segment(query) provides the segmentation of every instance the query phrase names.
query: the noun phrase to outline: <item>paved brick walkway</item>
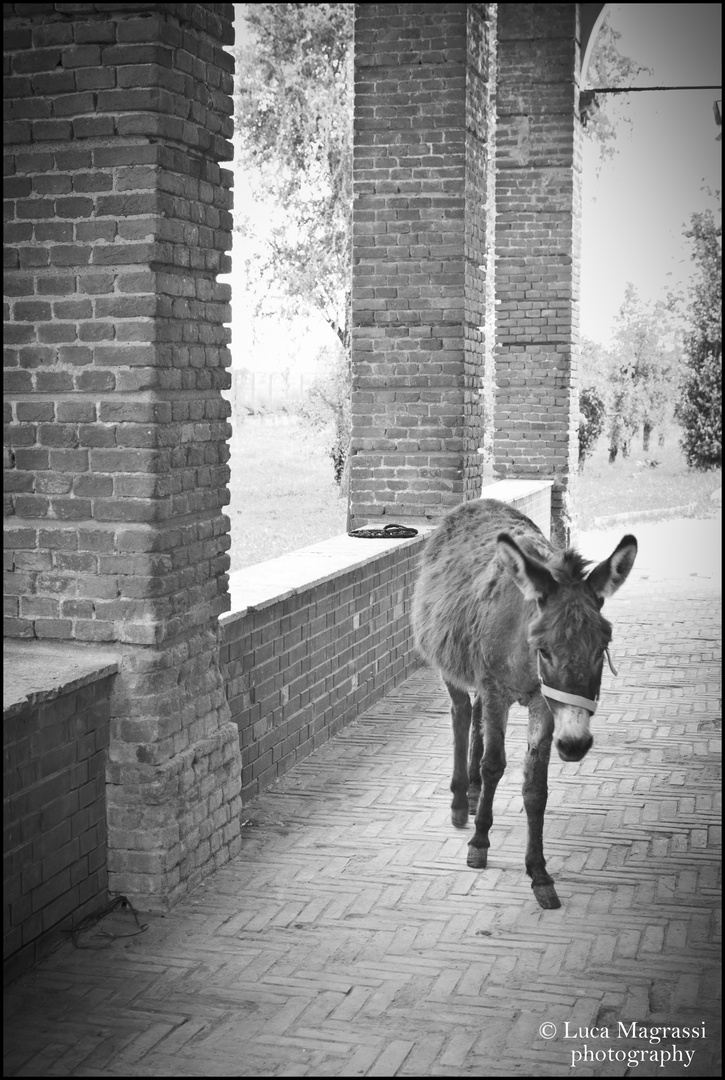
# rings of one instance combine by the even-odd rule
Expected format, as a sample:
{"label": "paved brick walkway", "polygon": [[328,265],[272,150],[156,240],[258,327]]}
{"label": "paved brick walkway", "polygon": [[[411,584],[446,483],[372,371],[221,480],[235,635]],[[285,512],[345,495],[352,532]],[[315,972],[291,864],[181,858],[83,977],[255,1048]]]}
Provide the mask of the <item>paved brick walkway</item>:
{"label": "paved brick walkway", "polygon": [[[150,917],[148,932],[93,951],[65,945],[11,988],[6,999],[6,1076],[718,1076],[720,970],[718,965],[720,685],[720,608],[713,578],[640,576],[606,606],[615,627],[613,653],[618,679],[605,672],[603,705],[594,723],[596,745],[580,765],[552,762],[545,848],[563,907],[546,913],[538,908],[524,873],[525,820],[520,792],[525,726],[523,709],[512,710],[506,775],[499,788],[488,870],[472,871],[465,866],[467,833],[449,825],[450,740],[447,698],[436,675],[422,670],[246,809],[244,853],[165,917]],[[658,1024],[705,1030],[705,1038],[653,1031]],[[115,934],[135,929],[125,914],[100,924]],[[541,1024],[556,1025],[552,1038],[541,1037]]]}

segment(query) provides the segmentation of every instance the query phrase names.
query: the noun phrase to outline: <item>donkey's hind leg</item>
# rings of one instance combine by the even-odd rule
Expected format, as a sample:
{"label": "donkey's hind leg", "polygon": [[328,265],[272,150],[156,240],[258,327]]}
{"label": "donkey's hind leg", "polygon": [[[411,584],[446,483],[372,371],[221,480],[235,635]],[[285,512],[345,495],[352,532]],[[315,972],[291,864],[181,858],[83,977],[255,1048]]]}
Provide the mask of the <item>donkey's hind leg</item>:
{"label": "donkey's hind leg", "polygon": [[468,820],[468,773],[467,769],[469,732],[471,724],[471,703],[469,693],[446,682],[451,701],[451,711],[454,751],[453,772],[450,788],[453,794],[451,806],[451,821],[456,828],[464,828]]}
{"label": "donkey's hind leg", "polygon": [[484,868],[487,864],[487,855],[490,844],[489,831],[493,821],[493,804],[496,788],[506,768],[505,736],[508,717],[509,705],[492,686],[484,684],[479,693],[482,710],[483,750],[480,767],[482,789],[475,818],[475,835],[469,842],[467,865],[476,868]]}

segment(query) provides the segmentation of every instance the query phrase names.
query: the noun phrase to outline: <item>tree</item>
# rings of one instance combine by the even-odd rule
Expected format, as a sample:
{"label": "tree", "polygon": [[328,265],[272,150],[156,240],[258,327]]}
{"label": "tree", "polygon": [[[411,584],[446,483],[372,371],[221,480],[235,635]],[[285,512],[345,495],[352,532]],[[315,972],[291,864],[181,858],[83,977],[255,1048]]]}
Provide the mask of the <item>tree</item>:
{"label": "tree", "polygon": [[254,296],[257,314],[279,317],[313,310],[320,314],[348,353],[350,348],[350,292],[352,116],[352,4],[244,4],[245,41],[236,51],[238,77],[235,122],[250,191],[249,212],[239,214],[237,227],[246,240],[247,286]]}
{"label": "tree", "polygon": [[693,329],[685,335],[683,375],[680,384],[680,396],[675,415],[684,429],[680,441],[688,466],[700,470],[720,468],[722,457],[722,326],[721,322],[722,304],[721,227],[716,227],[712,211],[691,214],[691,227],[683,234],[692,240],[696,271],[691,293],[690,323]]}
{"label": "tree", "polygon": [[581,470],[587,457],[591,456],[595,445],[604,429],[606,412],[604,399],[594,386],[588,386],[580,392],[579,399],[580,414],[579,431],[579,444],[578,463]]}
{"label": "tree", "polygon": [[[236,51],[238,79],[234,120],[248,187],[245,212],[237,213],[237,230],[244,239],[243,269],[255,316],[287,321],[302,314],[317,313],[333,332],[342,350],[342,369],[337,361],[313,391],[302,416],[315,427],[327,400],[334,419],[331,451],[336,477],[340,483],[350,440],[351,334],[352,93],[353,4],[285,4],[244,4],[243,44]],[[340,400],[341,376],[346,386],[344,406]]]}
{"label": "tree", "polygon": [[300,414],[313,429],[320,430],[333,429],[328,453],[332,460],[336,483],[342,488],[348,455],[351,419],[351,399],[347,359],[342,349],[338,346],[333,355],[327,349],[327,373],[312,384],[299,410]]}
{"label": "tree", "polygon": [[611,350],[587,337],[582,336],[580,344],[580,361],[579,365],[580,377],[580,385],[584,387],[594,387],[608,405],[611,388],[611,373],[614,362],[614,356]]}
{"label": "tree", "polygon": [[625,290],[625,298],[616,318],[611,379],[612,390],[609,414],[610,462],[614,461],[619,451],[628,456],[631,440],[641,427],[643,431],[643,447],[647,451],[652,429],[663,423],[674,400],[678,362],[678,351],[674,328],[669,317],[667,305],[661,300],[650,306],[641,300],[632,284],[628,283]]}
{"label": "tree", "polygon": [[[597,88],[631,87],[639,75],[652,73],[651,69],[632,60],[620,51],[621,34],[611,27],[608,11],[598,30],[586,70],[583,74],[583,81],[586,87]],[[616,142],[620,125],[624,123],[632,124],[625,112],[618,107],[619,95],[596,95],[584,89],[580,105],[585,106],[580,113],[582,119],[585,136],[598,145],[600,154],[600,165],[606,159],[610,159],[616,154]]]}

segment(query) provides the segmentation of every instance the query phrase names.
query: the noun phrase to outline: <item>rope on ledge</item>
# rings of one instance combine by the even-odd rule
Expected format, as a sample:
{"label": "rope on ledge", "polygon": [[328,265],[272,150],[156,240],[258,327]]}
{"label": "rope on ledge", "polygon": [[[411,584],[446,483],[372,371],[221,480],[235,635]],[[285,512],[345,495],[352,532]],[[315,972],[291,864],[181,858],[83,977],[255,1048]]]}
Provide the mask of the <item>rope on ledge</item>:
{"label": "rope on ledge", "polygon": [[387,525],[382,529],[370,526],[364,526],[349,532],[348,536],[356,538],[374,539],[379,538],[383,539],[396,538],[408,538],[418,535],[418,530],[398,524],[392,523]]}

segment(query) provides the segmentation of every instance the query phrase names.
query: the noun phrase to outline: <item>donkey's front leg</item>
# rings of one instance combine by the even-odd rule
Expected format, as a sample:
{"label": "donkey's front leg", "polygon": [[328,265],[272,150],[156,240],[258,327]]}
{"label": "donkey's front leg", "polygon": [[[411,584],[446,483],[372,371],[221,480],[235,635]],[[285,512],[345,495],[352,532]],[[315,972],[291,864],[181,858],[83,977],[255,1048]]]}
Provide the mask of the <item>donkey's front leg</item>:
{"label": "donkey's front leg", "polygon": [[451,700],[451,710],[454,750],[453,772],[450,788],[453,794],[451,806],[451,823],[458,828],[464,828],[468,820],[468,772],[467,768],[469,731],[471,723],[471,702],[468,692],[446,683]]}
{"label": "donkey's front leg", "polygon": [[489,832],[493,819],[492,809],[496,788],[506,768],[505,737],[509,707],[509,702],[492,686],[484,684],[479,692],[482,709],[483,749],[480,770],[482,788],[475,819],[476,833],[469,843],[467,865],[476,868],[484,868],[487,864],[488,849],[490,845]]}
{"label": "donkey's front leg", "polygon": [[523,799],[528,821],[528,833],[526,857],[525,861],[527,873],[532,878],[532,888],[539,905],[545,909],[555,909],[561,906],[552,879],[546,870],[546,863],[543,852],[543,824],[548,795],[547,775],[554,725],[553,717],[541,695],[537,694],[531,702],[529,708],[528,746],[524,764]]}
{"label": "donkey's front leg", "polygon": [[482,713],[482,700],[478,693],[473,701],[469,745],[468,768],[468,792],[469,814],[476,815],[481,789],[481,764],[483,752]]}

